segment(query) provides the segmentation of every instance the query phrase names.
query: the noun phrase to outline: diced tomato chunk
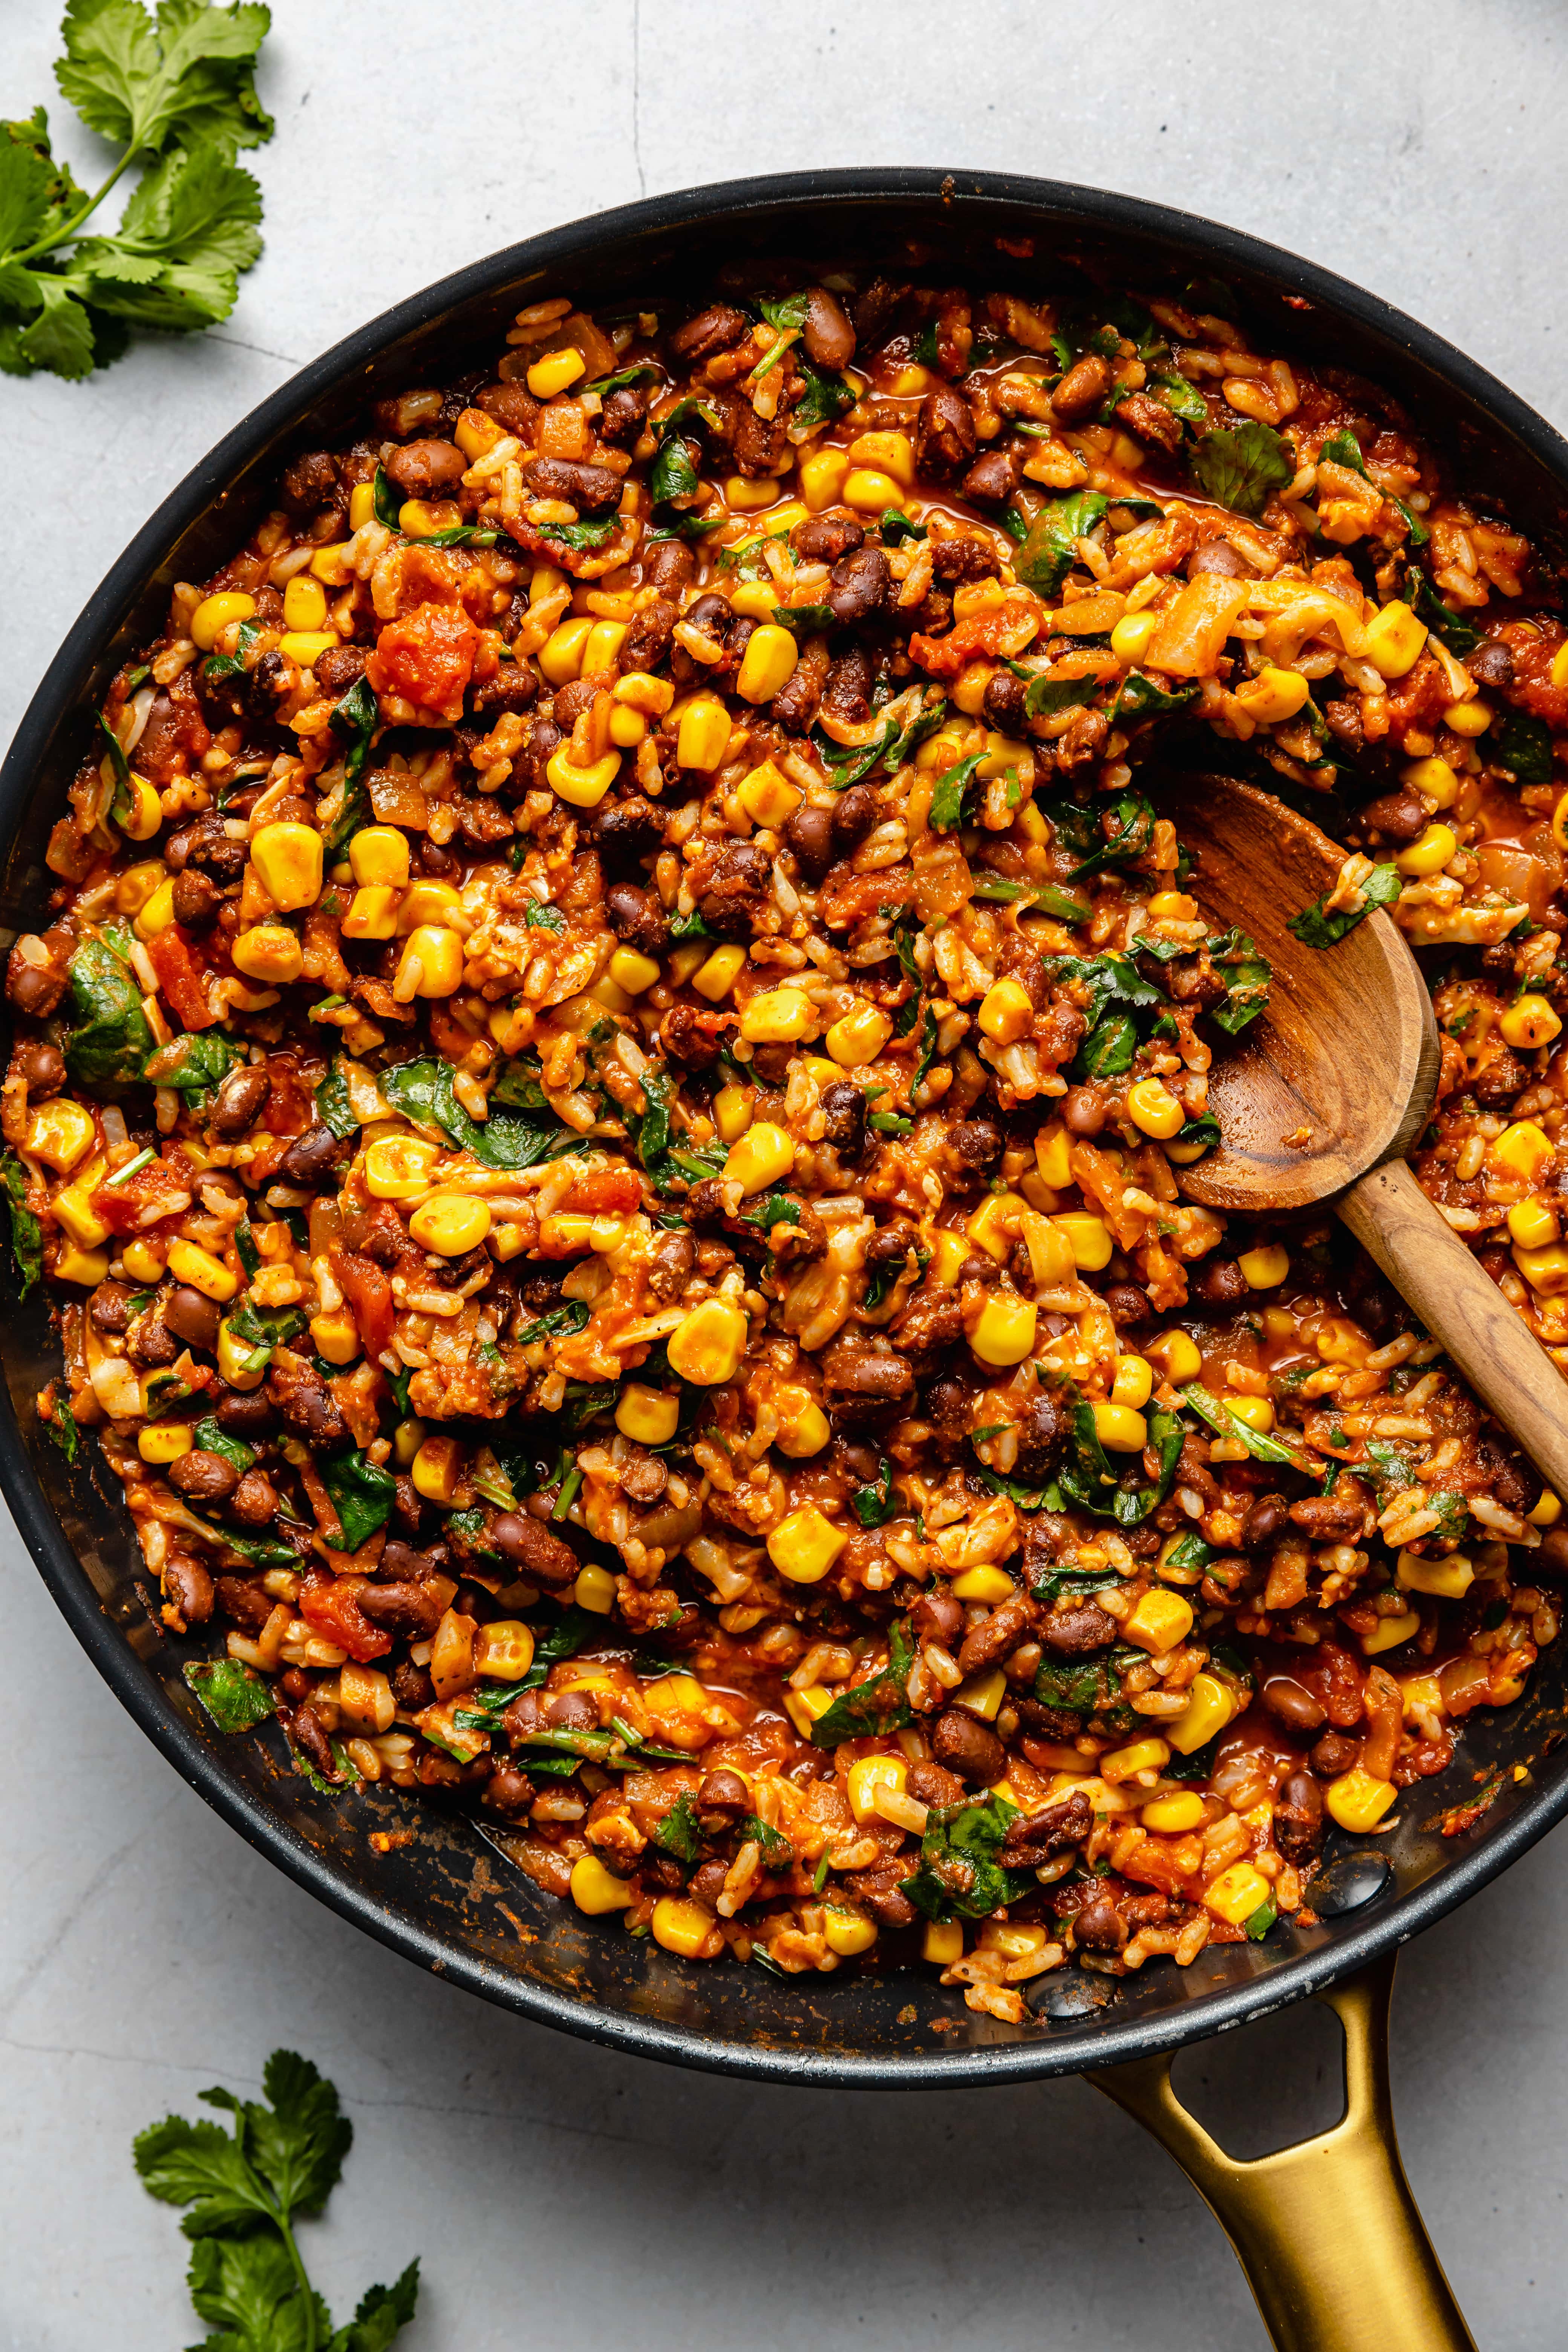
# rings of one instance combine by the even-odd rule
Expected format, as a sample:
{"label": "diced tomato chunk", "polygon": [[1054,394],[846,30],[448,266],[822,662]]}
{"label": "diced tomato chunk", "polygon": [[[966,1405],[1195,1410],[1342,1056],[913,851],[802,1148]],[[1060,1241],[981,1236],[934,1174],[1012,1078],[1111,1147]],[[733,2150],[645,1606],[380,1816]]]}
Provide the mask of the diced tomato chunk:
{"label": "diced tomato chunk", "polygon": [[370,1580],[361,1577],[311,1578],[301,1587],[297,1604],[300,1615],[320,1637],[342,1646],[356,1663],[367,1664],[391,1651],[392,1637],[367,1619],[358,1606],[356,1593]]}
{"label": "diced tomato chunk", "polygon": [[190,947],[176,927],[157,933],[147,944],[147,953],[156,973],[162,994],[166,998],[185,1031],[195,1031],[213,1024],[217,1016],[209,1009],[205,981],[193,957]]}
{"label": "diced tomato chunk", "polygon": [[384,628],[367,661],[366,677],[375,693],[400,696],[455,724],[462,718],[464,695],[473,672],[480,633],[464,610],[426,601]]}

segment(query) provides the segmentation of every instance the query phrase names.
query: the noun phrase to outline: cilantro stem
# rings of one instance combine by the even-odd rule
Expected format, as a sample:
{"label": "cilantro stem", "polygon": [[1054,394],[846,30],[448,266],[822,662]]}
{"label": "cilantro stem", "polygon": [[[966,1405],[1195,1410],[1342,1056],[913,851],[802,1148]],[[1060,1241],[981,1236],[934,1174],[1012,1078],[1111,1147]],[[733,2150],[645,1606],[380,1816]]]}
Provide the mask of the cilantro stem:
{"label": "cilantro stem", "polygon": [[40,239],[22,252],[5,257],[8,262],[25,266],[77,237],[82,225],[110,193],[133,160],[138,151],[134,145],[127,148],[110,175],[68,224],[54,233]]}
{"label": "cilantro stem", "polygon": [[275,2217],[288,2252],[303,2305],[305,2330],[301,2352],[318,2352],[316,2298],[300,2256],[289,2222],[278,2210]]}

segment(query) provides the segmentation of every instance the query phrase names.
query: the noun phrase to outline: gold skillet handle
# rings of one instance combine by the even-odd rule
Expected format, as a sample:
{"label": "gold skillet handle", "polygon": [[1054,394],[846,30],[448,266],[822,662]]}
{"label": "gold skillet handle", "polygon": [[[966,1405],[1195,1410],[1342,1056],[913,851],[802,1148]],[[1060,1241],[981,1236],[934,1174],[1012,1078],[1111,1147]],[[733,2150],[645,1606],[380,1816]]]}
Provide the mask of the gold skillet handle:
{"label": "gold skillet handle", "polygon": [[1393,1954],[1322,1995],[1339,2016],[1345,2034],[1346,2112],[1342,2121],[1325,2133],[1260,2158],[1246,2161],[1228,2157],[1180,2104],[1171,2085],[1168,2056],[1089,2073],[1086,2078],[1142,2124],[1180,2164],[1226,2230],[1279,2352],[1477,2352],[1474,2341],[1450,2292],[1408,2186],[1399,2155],[1390,2097],[1388,2019],[1394,1960]]}

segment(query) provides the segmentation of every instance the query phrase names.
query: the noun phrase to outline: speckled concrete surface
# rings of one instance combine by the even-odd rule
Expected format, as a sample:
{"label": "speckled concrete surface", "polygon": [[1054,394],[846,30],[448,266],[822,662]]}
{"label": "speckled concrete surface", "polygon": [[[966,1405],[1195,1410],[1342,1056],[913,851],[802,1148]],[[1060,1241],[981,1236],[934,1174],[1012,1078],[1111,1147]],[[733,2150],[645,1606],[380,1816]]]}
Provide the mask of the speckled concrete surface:
{"label": "speckled concrete surface", "polygon": [[[697,2352],[783,2334],[828,2352],[983,2336],[991,2344],[1258,2352],[1263,2331],[1219,2231],[1164,2156],[1083,2084],[893,2099],[755,2089],[632,2063],[552,2036],[421,1977],[316,1907],[220,1825],[116,1710],[5,1528],[6,1782],[0,1828],[0,2343],[19,2352],[161,2352],[194,2337],[174,2218],[142,2197],[128,2165],[132,2131],[216,2080],[252,2085],[275,2042],[299,2045],[338,2079],[361,2133],[345,2187],[309,2246],[321,2285],[342,2313],[363,2284],[424,2254],[427,2296],[408,2352],[570,2339]],[[1460,342],[1561,425],[1568,422],[1561,256],[1564,29],[1550,0],[1330,0],[1309,13],[1106,0],[1051,10],[1017,0],[795,1],[787,10],[742,0],[277,0],[262,82],[279,135],[260,155],[268,248],[225,328],[190,344],[149,340],[87,386],[0,379],[12,560],[0,568],[0,735],[7,732],[90,589],[144,515],[222,431],[342,331],[440,274],[514,237],[646,192],[804,164],[898,163],[1032,170],[1162,198],[1273,237],[1361,280]],[[1408,2168],[1479,2343],[1491,2352],[1556,2352],[1568,2286],[1560,2117],[1568,2059],[1558,1940],[1568,1922],[1557,1838],[1406,1955],[1395,2009],[1396,2089]],[[1300,2016],[1184,2060],[1238,2149],[1274,2106],[1286,2126],[1321,2110],[1329,2043]],[[0,113],[51,98],[56,9],[9,0],[0,56]],[[73,128],[61,141],[85,179],[100,160]]]}

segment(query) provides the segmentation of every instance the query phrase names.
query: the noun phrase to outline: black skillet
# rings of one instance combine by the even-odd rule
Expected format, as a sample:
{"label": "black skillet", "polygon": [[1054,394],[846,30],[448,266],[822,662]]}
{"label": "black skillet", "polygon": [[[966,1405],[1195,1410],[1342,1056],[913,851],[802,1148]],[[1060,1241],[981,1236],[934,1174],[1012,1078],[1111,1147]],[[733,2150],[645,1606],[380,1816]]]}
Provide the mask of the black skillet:
{"label": "black skillet", "polygon": [[[1331,1843],[1318,1927],[1279,1926],[1265,1943],[1208,1949],[1184,1972],[1159,1962],[1119,1983],[1074,1973],[1043,1980],[1034,2021],[1015,2029],[971,2012],[927,1970],[799,1978],[689,1963],[543,1896],[467,1820],[384,1790],[323,1800],[285,1769],[279,1741],[216,1736],[180,1678],[191,1650],[153,1622],[115,1482],[89,1454],[70,1472],[35,1423],[30,1401],[58,1361],[37,1299],[0,1324],[8,1399],[0,1408],[0,1488],[58,1604],[107,1683],[179,1771],[243,1836],[342,1915],[426,1969],[531,2018],[638,2054],[779,2082],[893,2089],[983,2084],[1083,2071],[1149,2124],[1188,2169],[1230,2233],[1279,2345],[1320,2352],[1469,2345],[1403,2179],[1387,2099],[1385,2009],[1395,1948],[1476,1891],[1542,1835],[1568,1808],[1568,1746],[1559,1747],[1563,1664],[1550,1650],[1517,1709],[1470,1718],[1449,1774],[1406,1794],[1386,1835]],[[204,577],[243,539],[282,461],[308,441],[344,437],[368,398],[483,363],[521,305],[567,291],[587,305],[668,303],[738,259],[791,254],[820,270],[852,263],[935,281],[987,280],[997,238],[1033,239],[1044,286],[1070,280],[1079,263],[1114,284],[1175,291],[1194,278],[1222,277],[1241,297],[1262,346],[1355,370],[1398,394],[1466,491],[1491,501],[1555,550],[1568,535],[1568,443],[1462,352],[1369,294],[1281,250],[1198,218],[1126,197],[1014,175],[872,170],[793,174],[677,194],[609,212],[512,247],[437,284],[352,335],[264,403],[189,474],[132,542],[87,605],[30,705],[0,776],[0,829],[8,856],[0,916],[15,931],[43,920],[46,840],[111,672],[161,622],[174,579]],[[1330,1997],[1347,2026],[1348,2115],[1336,2132],[1250,2165],[1226,2158],[1174,2103],[1166,2076],[1175,2049],[1312,1993]],[[1445,1840],[1436,1821],[1497,1764],[1502,1792],[1474,1829]],[[413,1841],[375,1854],[368,1832],[395,1824]]]}

